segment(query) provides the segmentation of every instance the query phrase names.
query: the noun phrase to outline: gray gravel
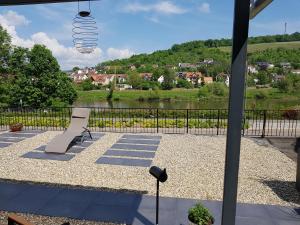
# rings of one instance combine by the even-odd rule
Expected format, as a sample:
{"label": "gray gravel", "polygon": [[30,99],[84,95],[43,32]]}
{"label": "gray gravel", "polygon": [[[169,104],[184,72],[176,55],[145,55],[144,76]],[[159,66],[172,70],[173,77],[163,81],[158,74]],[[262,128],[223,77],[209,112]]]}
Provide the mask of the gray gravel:
{"label": "gray gravel", "polygon": [[[103,165],[96,164],[95,161],[124,134],[108,133],[99,140],[68,162],[26,159],[19,156],[45,144],[60,132],[49,131],[0,150],[1,163],[0,168],[0,178],[16,180],[60,184],[77,185],[100,188],[119,189],[147,193],[155,196],[155,182],[148,172],[149,168]],[[161,186],[161,196],[214,200],[222,200],[223,190],[224,165],[226,137],[222,136],[216,137],[189,135],[172,135],[164,134],[152,164],[168,168],[169,180]],[[271,146],[258,144],[254,140],[243,138],[242,142],[238,202],[295,206],[300,206],[300,197],[294,186],[296,171],[296,163]]]}

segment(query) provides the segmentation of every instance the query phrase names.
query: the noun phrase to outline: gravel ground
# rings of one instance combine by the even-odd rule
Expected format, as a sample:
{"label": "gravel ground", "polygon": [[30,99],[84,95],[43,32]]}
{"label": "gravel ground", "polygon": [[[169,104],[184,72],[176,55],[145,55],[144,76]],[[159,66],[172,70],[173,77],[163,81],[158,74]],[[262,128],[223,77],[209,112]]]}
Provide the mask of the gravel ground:
{"label": "gravel ground", "polygon": [[[38,225],[60,225],[69,221],[70,225],[115,225],[117,224],[110,223],[96,222],[81,220],[76,220],[67,218],[57,217],[53,217],[41,216],[29,214],[19,213],[14,213],[17,214],[19,216],[21,216],[32,223]],[[7,225],[7,218],[9,213],[4,211],[0,211],[0,225]]]}
{"label": "gravel ground", "polygon": [[[116,166],[95,164],[96,160],[124,134],[112,133],[106,133],[106,135],[68,162],[38,160],[21,158],[20,156],[41,145],[45,144],[60,132],[49,131],[0,150],[1,163],[0,168],[0,178],[7,179],[60,184],[77,185],[100,188],[118,189],[140,192],[155,195],[155,182],[148,172],[149,168]],[[167,182],[161,185],[161,196],[214,200],[222,200],[225,150],[226,137],[221,136],[217,137],[189,135],[173,135],[164,134],[152,164],[167,168],[169,178]],[[300,206],[300,197],[295,188],[296,163],[270,145],[262,144],[256,140],[243,138],[242,143],[240,169],[238,202],[250,203],[271,204],[290,206]]]}

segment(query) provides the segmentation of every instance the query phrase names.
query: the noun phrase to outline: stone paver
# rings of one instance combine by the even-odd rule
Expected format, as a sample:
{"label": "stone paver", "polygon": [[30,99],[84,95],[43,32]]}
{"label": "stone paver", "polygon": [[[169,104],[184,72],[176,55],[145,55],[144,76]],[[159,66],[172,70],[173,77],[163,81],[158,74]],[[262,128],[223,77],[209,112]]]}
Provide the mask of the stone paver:
{"label": "stone paver", "polygon": [[[136,225],[155,225],[155,197],[141,194],[78,189],[76,188],[52,187],[38,185],[15,183],[7,183],[0,180],[0,210],[35,214],[49,216],[61,216],[76,219],[99,221],[103,221]],[[236,225],[296,225],[300,224],[300,209],[296,209],[278,206],[250,204],[237,204],[237,210]],[[189,223],[187,218],[188,210],[199,200],[191,199],[160,197],[160,206],[159,225],[188,225]],[[201,201],[212,213],[215,219],[214,225],[221,225],[222,202],[216,201]]]}

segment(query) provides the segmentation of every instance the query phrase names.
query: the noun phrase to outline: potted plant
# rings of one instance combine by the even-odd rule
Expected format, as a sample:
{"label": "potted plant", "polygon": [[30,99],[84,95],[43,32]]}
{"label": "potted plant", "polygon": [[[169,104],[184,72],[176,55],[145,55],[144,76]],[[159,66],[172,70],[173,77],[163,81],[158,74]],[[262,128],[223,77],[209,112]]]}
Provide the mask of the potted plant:
{"label": "potted plant", "polygon": [[214,219],[209,210],[200,203],[197,203],[194,207],[190,208],[188,212],[188,217],[189,221],[193,223],[193,224],[200,225],[211,225],[214,223]]}
{"label": "potted plant", "polygon": [[12,123],[14,124],[10,124],[9,128],[10,126],[10,131],[13,132],[21,131],[23,127],[23,124],[21,123]]}

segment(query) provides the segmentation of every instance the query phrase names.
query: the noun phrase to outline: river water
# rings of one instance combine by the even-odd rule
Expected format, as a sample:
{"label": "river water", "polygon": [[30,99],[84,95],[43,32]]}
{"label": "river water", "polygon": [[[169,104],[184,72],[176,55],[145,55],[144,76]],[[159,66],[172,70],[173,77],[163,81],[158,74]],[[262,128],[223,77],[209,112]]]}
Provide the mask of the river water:
{"label": "river water", "polygon": [[[99,101],[83,102],[77,101],[73,106],[82,107],[93,107],[116,108],[150,108],[173,109],[226,109],[228,106],[228,100],[212,99],[201,99],[197,101],[181,101],[175,100],[167,101],[144,101],[130,100],[108,101]],[[250,99],[246,99],[246,109],[268,109],[268,110],[272,109],[276,110],[277,109],[286,109],[300,104],[300,99],[293,100],[279,99],[256,100]]]}

